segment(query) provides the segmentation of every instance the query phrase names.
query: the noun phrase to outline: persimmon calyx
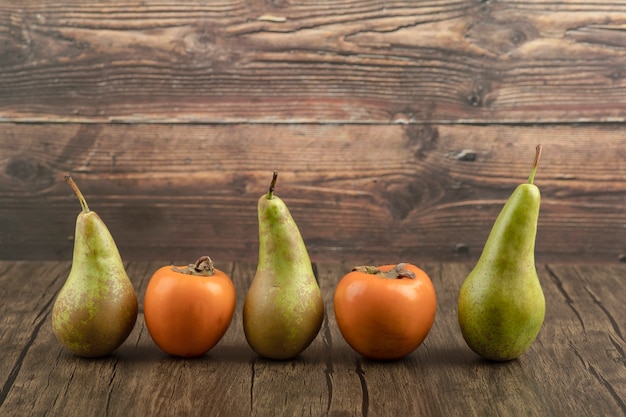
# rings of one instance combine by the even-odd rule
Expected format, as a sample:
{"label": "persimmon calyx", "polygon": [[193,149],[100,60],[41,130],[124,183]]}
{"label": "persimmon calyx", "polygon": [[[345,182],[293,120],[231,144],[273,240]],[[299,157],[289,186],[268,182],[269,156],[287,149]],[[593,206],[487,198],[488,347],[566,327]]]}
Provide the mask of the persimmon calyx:
{"label": "persimmon calyx", "polygon": [[415,273],[405,268],[407,263],[399,263],[393,268],[388,271],[382,271],[379,267],[373,266],[358,266],[353,268],[352,271],[366,273],[366,274],[375,275],[379,276],[383,278],[396,279],[404,279],[402,278],[414,279],[416,278]]}
{"label": "persimmon calyx", "polygon": [[205,255],[199,258],[194,264],[190,264],[185,267],[181,268],[175,266],[171,266],[174,271],[182,274],[200,276],[210,276],[214,275],[215,270],[213,262],[210,257]]}

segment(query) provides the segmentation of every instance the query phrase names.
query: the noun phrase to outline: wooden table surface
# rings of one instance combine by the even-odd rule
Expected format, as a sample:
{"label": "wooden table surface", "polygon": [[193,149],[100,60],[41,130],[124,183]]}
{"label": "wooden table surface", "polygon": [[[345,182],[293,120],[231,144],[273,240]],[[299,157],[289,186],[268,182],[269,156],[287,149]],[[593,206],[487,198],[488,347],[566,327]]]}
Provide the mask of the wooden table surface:
{"label": "wooden table surface", "polygon": [[0,415],[5,416],[242,416],[510,416],[617,416],[626,414],[626,313],[623,298],[626,288],[626,265],[542,264],[537,267],[547,300],[546,320],[538,339],[520,359],[504,363],[482,361],[465,345],[456,321],[456,298],[459,287],[473,265],[465,263],[436,263],[420,265],[430,274],[438,294],[438,310],[434,326],[424,344],[406,358],[391,362],[376,362],[363,359],[346,344],[336,326],[331,297],[338,279],[353,265],[337,264],[315,264],[326,305],[326,319],[315,342],[295,360],[282,362],[260,359],[247,345],[243,334],[241,310],[245,293],[255,272],[254,263],[227,263],[216,266],[229,272],[238,292],[236,314],[223,340],[205,356],[195,359],[177,359],[162,353],[151,340],[142,316],[144,289],[153,270],[169,262],[129,262],[126,267],[140,298],[140,315],[132,335],[111,357],[87,360],[71,355],[58,344],[51,330],[50,314],[54,298],[69,272],[70,262],[28,262],[0,261],[0,314],[2,318],[0,370]]}

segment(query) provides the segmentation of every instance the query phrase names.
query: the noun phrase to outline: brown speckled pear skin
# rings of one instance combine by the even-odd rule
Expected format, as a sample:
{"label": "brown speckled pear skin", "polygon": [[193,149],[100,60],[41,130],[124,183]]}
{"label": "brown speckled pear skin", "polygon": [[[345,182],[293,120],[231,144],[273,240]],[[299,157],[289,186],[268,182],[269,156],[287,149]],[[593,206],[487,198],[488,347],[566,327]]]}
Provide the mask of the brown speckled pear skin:
{"label": "brown speckled pear skin", "polygon": [[57,339],[63,346],[76,355],[86,357],[100,357],[110,354],[126,340],[135,325],[138,309],[136,293],[128,277],[115,242],[105,224],[95,212],[89,210],[81,195],[78,195],[84,210],[77,217],[72,265],[69,276],[55,299],[52,314],[52,328]]}
{"label": "brown speckled pear skin", "polygon": [[285,360],[294,358],[306,349],[318,334],[324,317],[324,306],[320,290],[313,272],[311,262],[304,242],[297,226],[284,202],[270,191],[258,200],[259,240],[259,257],[257,269],[251,285],[246,295],[243,310],[243,325],[246,339],[251,348],[259,355],[270,359]]}
{"label": "brown speckled pear skin", "polygon": [[458,296],[458,319],[463,337],[473,351],[484,358],[495,361],[505,361],[517,358],[529,348],[536,338],[543,324],[546,309],[544,296],[536,270],[534,253],[540,202],[540,190],[531,183],[533,174],[529,183],[519,185],[507,201],[496,220],[477,263],[462,285]]}

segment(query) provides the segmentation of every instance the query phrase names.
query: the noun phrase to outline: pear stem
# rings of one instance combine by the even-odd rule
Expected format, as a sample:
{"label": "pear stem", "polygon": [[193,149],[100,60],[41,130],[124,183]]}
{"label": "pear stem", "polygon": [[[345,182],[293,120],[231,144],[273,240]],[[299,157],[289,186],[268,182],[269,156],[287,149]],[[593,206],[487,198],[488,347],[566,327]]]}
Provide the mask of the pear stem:
{"label": "pear stem", "polygon": [[269,187],[269,190],[267,196],[268,199],[272,199],[273,198],[273,194],[277,179],[278,174],[276,170],[273,173],[273,177]]}
{"label": "pear stem", "polygon": [[68,175],[64,177],[65,181],[70,185],[78,198],[82,208],[82,211],[86,213],[90,211],[90,210],[84,197],[80,190],[70,175]]}
{"label": "pear stem", "polygon": [[540,144],[536,146],[536,153],[534,162],[533,167],[529,176],[528,181],[529,184],[533,184],[534,179],[538,166],[541,154],[542,149],[542,145]]}

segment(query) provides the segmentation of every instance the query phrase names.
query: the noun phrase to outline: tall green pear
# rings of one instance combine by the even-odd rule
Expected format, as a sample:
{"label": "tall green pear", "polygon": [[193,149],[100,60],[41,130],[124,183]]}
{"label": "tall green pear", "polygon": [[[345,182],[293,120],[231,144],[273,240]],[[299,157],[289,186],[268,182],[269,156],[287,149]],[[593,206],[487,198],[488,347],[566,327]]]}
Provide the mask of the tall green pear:
{"label": "tall green pear", "polygon": [[496,220],[477,263],[462,285],[458,297],[458,319],[462,334],[469,347],[477,354],[489,360],[504,361],[516,358],[526,351],[535,340],[543,324],[545,313],[545,298],[537,275],[535,263],[535,243],[540,203],[540,191],[533,183],[541,152],[541,144],[536,148],[536,157],[527,183],[518,186],[507,201]]}
{"label": "tall green pear", "polygon": [[52,327],[57,340],[70,351],[77,355],[87,357],[98,357],[110,354],[124,342],[132,330],[136,322],[138,307],[137,298],[133,287],[128,277],[116,245],[106,226],[96,212],[90,210],[82,194],[70,176],[64,177],[76,194],[82,207],[76,221],[73,260],[69,276],[57,296],[52,310]]}
{"label": "tall green pear", "polygon": [[261,356],[273,359],[284,360],[294,358],[307,348],[319,332],[324,316],[324,306],[320,290],[313,272],[311,263],[306,247],[299,230],[284,202],[273,193],[278,173],[274,172],[269,191],[258,199],[259,242],[259,258],[256,272],[245,299],[243,310],[243,324],[246,339],[251,348]]}

